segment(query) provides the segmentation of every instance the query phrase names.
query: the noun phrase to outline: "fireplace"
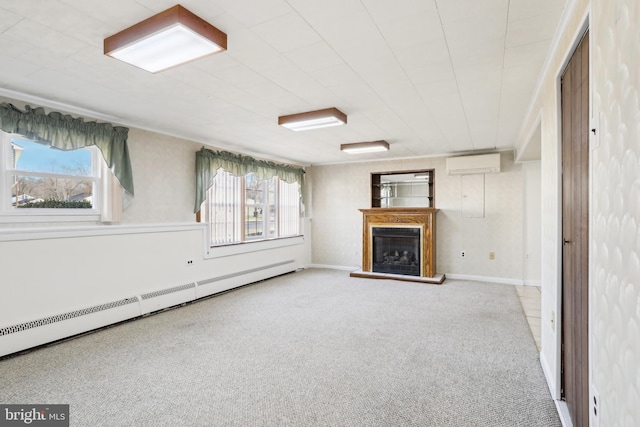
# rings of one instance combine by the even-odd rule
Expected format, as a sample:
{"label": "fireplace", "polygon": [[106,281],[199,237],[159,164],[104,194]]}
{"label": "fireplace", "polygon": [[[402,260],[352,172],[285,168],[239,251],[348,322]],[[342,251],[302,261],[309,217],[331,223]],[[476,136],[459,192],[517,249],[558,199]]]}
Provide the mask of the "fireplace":
{"label": "fireplace", "polygon": [[445,275],[436,273],[435,266],[435,215],[438,209],[430,208],[394,207],[396,208],[382,208],[360,209],[363,214],[363,236],[362,269],[351,273],[351,277],[359,277],[391,279],[440,284],[445,280]]}
{"label": "fireplace", "polygon": [[420,241],[421,237],[420,228],[414,227],[373,227],[371,231],[373,256],[372,267],[373,272],[420,276]]}

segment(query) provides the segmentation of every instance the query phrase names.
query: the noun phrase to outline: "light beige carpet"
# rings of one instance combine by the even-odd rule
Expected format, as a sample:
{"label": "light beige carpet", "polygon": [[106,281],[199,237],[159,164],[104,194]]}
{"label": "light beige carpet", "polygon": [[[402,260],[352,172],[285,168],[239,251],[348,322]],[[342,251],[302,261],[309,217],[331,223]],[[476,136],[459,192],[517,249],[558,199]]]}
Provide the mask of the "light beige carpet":
{"label": "light beige carpet", "polygon": [[350,278],[347,272],[311,269],[271,279],[190,305],[120,325],[19,356],[0,361],[0,403],[69,403],[72,426],[463,426],[547,427],[561,426],[538,361],[538,353],[513,286],[448,280],[442,286],[386,280]]}

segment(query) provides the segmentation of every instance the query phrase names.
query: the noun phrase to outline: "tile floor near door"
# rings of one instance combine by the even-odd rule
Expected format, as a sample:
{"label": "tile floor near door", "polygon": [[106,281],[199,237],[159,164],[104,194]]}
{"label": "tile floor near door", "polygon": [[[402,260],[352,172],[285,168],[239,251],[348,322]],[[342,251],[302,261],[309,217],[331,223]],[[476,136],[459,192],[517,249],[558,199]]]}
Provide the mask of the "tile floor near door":
{"label": "tile floor near door", "polygon": [[516,289],[529,325],[538,350],[539,352],[541,349],[541,295],[540,288],[536,286],[516,286]]}

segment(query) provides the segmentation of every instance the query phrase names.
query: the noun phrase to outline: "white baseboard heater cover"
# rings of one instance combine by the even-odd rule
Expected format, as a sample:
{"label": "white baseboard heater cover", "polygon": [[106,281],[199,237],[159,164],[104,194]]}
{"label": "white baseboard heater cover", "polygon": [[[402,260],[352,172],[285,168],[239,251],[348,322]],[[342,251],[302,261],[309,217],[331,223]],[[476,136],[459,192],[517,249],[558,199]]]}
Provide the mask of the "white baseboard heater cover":
{"label": "white baseboard heater cover", "polygon": [[138,299],[134,297],[64,313],[5,327],[0,329],[0,356],[6,355],[55,341],[140,316],[140,310]]}
{"label": "white baseboard heater cover", "polygon": [[183,285],[143,294],[138,297],[140,300],[140,310],[143,315],[166,308],[192,301],[196,299],[196,283],[189,283],[184,285]]}
{"label": "white baseboard heater cover", "polygon": [[213,294],[296,270],[295,261],[292,259],[211,278],[193,283],[189,283],[107,303],[0,328],[0,357],[56,341],[150,313],[191,301]]}
{"label": "white baseboard heater cover", "polygon": [[215,277],[203,280],[197,282],[197,297],[199,298],[228,290],[236,287],[273,277],[277,275],[286,273],[296,270],[294,259],[284,261],[245,270]]}
{"label": "white baseboard heater cover", "polygon": [[467,156],[451,157],[446,159],[446,168],[447,174],[452,175],[477,174],[490,173],[496,173],[500,172],[500,153],[491,153],[493,154],[473,155]]}

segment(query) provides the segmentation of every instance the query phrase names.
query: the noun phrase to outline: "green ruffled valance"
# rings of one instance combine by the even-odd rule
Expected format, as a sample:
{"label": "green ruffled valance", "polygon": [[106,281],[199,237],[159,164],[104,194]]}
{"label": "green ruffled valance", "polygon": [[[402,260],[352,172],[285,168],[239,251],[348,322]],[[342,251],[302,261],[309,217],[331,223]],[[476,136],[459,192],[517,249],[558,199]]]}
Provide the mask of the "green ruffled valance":
{"label": "green ruffled valance", "polygon": [[24,112],[11,104],[0,103],[0,129],[8,133],[14,133],[61,150],[71,150],[91,146],[95,146],[99,148],[108,166],[119,181],[121,185],[130,195],[134,194],[133,178],[127,142],[128,128],[114,126],[108,123],[87,122],[82,119],[73,117],[56,112],[45,113],[43,107],[33,108],[27,105]]}
{"label": "green ruffled valance", "polygon": [[244,176],[251,173],[260,179],[269,179],[276,176],[283,181],[290,183],[297,182],[301,187],[301,194],[304,182],[304,170],[293,166],[255,159],[251,157],[222,151],[214,151],[204,148],[196,153],[196,196],[194,212],[198,212],[202,203],[205,199],[207,190],[213,185],[213,181],[217,173],[220,168],[235,176]]}

